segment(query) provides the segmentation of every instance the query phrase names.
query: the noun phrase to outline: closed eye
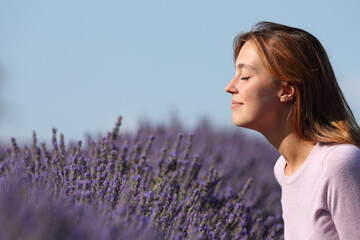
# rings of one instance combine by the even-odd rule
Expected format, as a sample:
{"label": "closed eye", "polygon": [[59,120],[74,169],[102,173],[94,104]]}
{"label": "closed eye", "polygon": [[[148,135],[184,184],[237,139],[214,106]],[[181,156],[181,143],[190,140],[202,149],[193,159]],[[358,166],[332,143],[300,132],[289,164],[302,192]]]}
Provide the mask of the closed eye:
{"label": "closed eye", "polygon": [[247,80],[251,77],[242,77],[239,79],[243,80]]}

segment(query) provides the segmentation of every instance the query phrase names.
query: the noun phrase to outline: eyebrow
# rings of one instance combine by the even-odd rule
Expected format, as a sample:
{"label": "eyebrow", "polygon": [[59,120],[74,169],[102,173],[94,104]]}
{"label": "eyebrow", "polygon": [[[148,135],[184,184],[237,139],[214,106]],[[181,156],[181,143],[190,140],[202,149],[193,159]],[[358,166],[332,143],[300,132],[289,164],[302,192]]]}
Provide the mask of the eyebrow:
{"label": "eyebrow", "polygon": [[254,67],[248,64],[244,63],[240,63],[236,65],[236,68],[240,69],[243,68],[247,68],[251,70],[257,71],[258,70]]}

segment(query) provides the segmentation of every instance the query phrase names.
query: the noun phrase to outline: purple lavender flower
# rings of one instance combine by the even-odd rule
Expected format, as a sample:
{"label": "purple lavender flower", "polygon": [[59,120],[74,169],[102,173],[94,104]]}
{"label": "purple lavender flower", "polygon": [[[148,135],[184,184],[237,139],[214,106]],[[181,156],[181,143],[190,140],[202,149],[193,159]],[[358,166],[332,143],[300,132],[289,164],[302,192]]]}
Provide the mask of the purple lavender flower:
{"label": "purple lavender flower", "polygon": [[245,141],[242,135],[216,130],[207,124],[200,124],[188,138],[185,144],[181,144],[183,135],[178,133],[181,128],[177,123],[169,128],[161,126],[142,125],[136,134],[130,133],[118,134],[121,121],[120,117],[114,129],[102,138],[94,139],[88,136],[85,145],[80,141],[72,143],[66,149],[63,133],[58,140],[54,127],[51,141],[52,149],[48,151],[45,143],[41,143],[41,148],[37,146],[36,134],[34,132],[31,148],[18,146],[15,139],[11,139],[11,147],[0,148],[0,215],[0,239],[53,239],[60,236],[71,239],[259,239],[283,239],[281,216],[278,206],[272,203],[279,199],[280,192],[273,182],[273,176],[269,162],[270,150],[266,153],[264,145],[255,141]]}

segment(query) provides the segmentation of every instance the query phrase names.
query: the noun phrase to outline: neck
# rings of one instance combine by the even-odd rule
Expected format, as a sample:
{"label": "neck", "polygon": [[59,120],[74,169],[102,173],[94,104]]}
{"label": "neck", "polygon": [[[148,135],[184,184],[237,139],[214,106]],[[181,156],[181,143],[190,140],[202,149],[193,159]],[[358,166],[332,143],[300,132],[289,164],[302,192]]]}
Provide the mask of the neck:
{"label": "neck", "polygon": [[292,131],[288,128],[282,125],[277,128],[273,128],[270,132],[263,134],[267,139],[279,152],[286,160],[285,175],[290,175],[294,173],[304,162],[312,150],[315,144],[314,142],[308,141],[301,139],[299,135]]}

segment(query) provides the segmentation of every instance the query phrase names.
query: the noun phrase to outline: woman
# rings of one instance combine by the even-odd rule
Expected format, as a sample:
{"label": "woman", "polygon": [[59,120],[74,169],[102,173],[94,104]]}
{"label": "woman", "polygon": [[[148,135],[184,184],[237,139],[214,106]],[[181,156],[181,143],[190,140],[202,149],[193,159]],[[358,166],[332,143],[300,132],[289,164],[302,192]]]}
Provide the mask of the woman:
{"label": "woman", "polygon": [[282,205],[284,224],[284,234],[286,240],[296,239],[327,240],[335,239],[348,240],[360,239],[360,129],[338,85],[327,55],[321,44],[314,36],[303,30],[269,22],[260,22],[249,32],[238,35],[234,41],[235,76],[225,88],[227,92],[232,94],[232,117],[235,125],[255,130],[263,134],[267,139],[281,154],[274,167],[275,176],[282,189]]}

